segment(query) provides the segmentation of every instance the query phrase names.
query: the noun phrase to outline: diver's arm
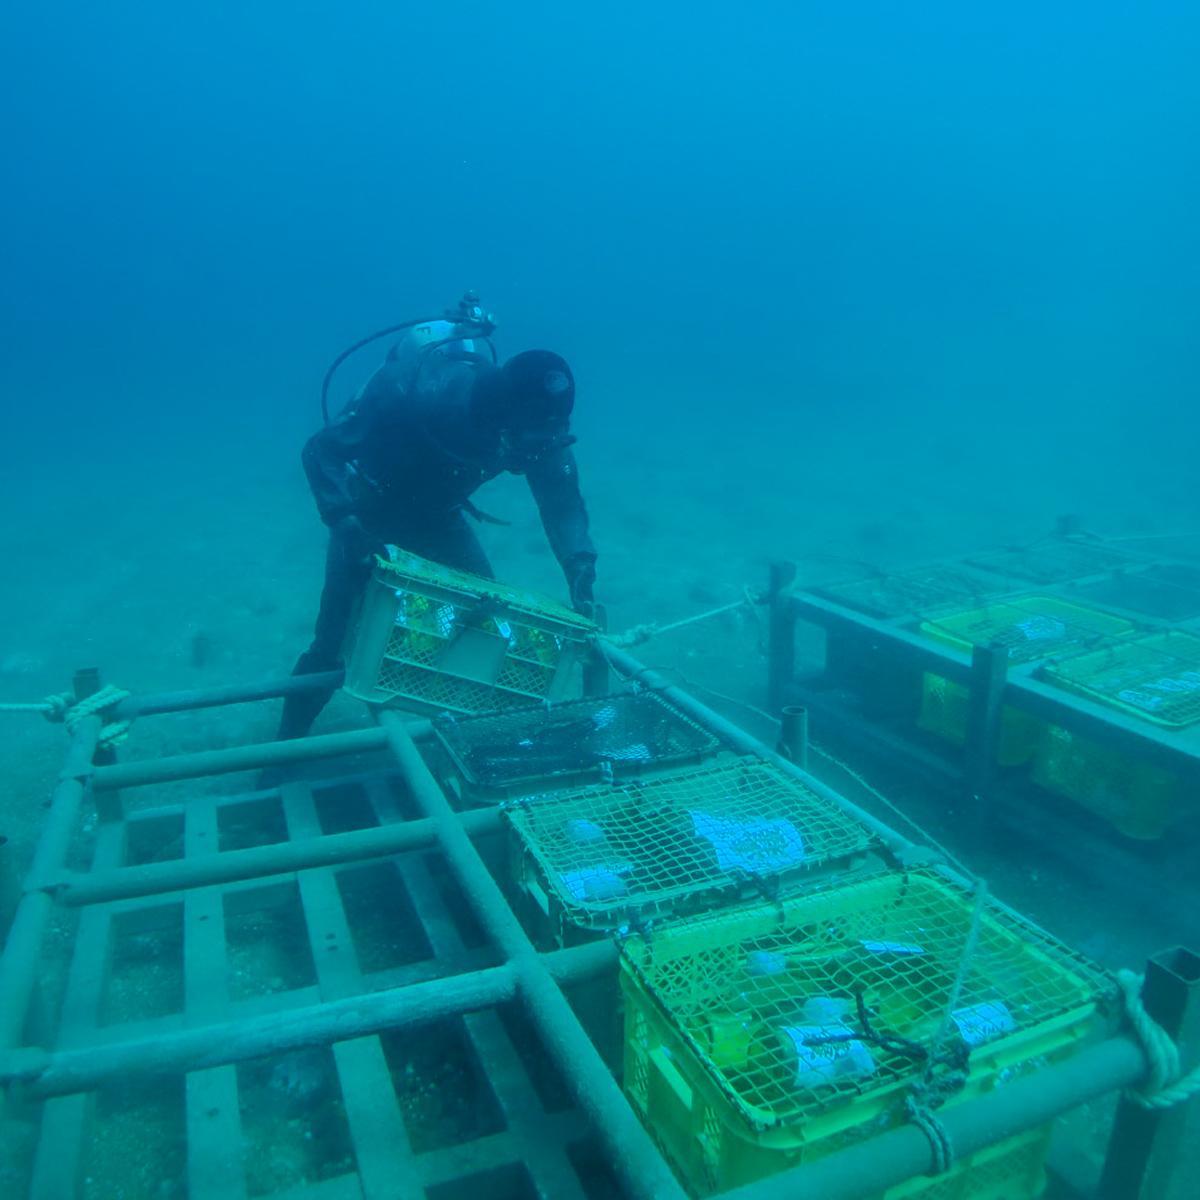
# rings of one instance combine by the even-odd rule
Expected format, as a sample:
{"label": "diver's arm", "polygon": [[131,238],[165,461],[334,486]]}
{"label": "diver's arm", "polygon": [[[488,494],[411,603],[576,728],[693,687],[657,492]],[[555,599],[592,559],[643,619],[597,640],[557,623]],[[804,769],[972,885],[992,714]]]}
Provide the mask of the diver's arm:
{"label": "diver's arm", "polygon": [[588,513],[580,488],[577,463],[571,449],[562,447],[538,458],[526,469],[526,475],[552,549],[566,576],[575,602],[589,602],[597,553],[590,534]]}
{"label": "diver's arm", "polygon": [[383,400],[382,389],[374,389],[369,386],[357,404],[309,438],[302,451],[301,460],[322,521],[331,528],[344,518],[355,514],[358,493],[354,483],[355,472],[350,464],[377,435]]}

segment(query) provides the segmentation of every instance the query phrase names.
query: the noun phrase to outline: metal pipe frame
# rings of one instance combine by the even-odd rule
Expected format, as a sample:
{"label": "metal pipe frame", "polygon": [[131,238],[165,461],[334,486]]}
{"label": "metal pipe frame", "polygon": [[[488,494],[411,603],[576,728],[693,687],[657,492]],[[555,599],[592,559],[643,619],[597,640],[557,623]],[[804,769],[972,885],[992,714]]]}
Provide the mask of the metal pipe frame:
{"label": "metal pipe frame", "polygon": [[[92,767],[101,721],[90,717],[78,724],[0,964],[0,1081],[15,1095],[45,1100],[50,1147],[61,1128],[83,1129],[76,1098],[119,1077],[142,1073],[187,1074],[189,1100],[230,1096],[233,1063],[302,1046],[332,1045],[341,1060],[382,1030],[414,1026],[462,1014],[471,1022],[512,997],[521,1001],[631,1197],[682,1200],[684,1194],[558,985],[610,972],[618,950],[609,940],[545,954],[535,950],[471,838],[495,827],[495,812],[455,813],[413,739],[413,729],[396,713],[382,712],[378,729],[308,741],[288,762],[387,748],[422,816],[351,833],[321,835],[309,799],[282,797],[294,843],[217,853],[213,802],[187,837],[204,836],[209,850],[193,860],[124,867],[123,821],[101,823],[93,875],[65,872],[66,854],[83,802],[99,790],[264,764],[262,746],[178,757],[166,767],[138,764]],[[501,962],[367,993],[331,959],[310,1002],[238,1016],[199,1001],[186,1022],[122,1038],[119,1026],[101,1039],[47,1050],[22,1041],[48,920],[57,903],[78,907],[84,920],[183,902],[186,921],[220,913],[221,888],[300,881],[306,911],[336,932],[340,910],[327,869],[422,847],[437,848]],[[1138,1082],[1148,1073],[1144,1053],[1131,1039],[1118,1035],[1034,1076],[938,1113],[960,1156],[1047,1120],[1103,1093]],[[904,1126],[818,1161],[727,1194],[728,1200],[758,1200],[793,1194],[852,1200],[932,1169],[932,1150],[916,1127]],[[601,641],[599,648],[616,673],[656,690],[731,747],[772,763],[868,825],[899,858],[922,850],[625,653]],[[196,707],[279,694],[265,685],[203,694]],[[58,1196],[52,1149],[40,1158],[37,1196]],[[393,1182],[366,1195],[421,1195],[418,1184],[397,1185]],[[175,693],[158,708],[151,697],[140,711],[184,711]],[[98,974],[85,955],[78,979]],[[381,1150],[404,1158],[403,1147],[386,1144]],[[241,1195],[212,1186],[204,1195]],[[359,1150],[380,1171],[379,1155]],[[223,1118],[213,1136],[231,1132]],[[204,979],[189,977],[189,995]]]}
{"label": "metal pipe frame", "polygon": [[[1035,677],[1040,664],[1028,663],[1009,668],[996,701],[1148,762],[1180,773],[1194,782],[1200,782],[1200,742],[1158,728],[1055,687]],[[976,676],[972,656],[935,643],[898,624],[866,616],[809,593],[792,593],[788,599],[789,631],[798,619],[816,625],[828,633],[878,638],[903,662],[915,669],[933,672],[969,689]],[[778,694],[786,699],[786,682]],[[777,636],[785,637],[781,627]]]}

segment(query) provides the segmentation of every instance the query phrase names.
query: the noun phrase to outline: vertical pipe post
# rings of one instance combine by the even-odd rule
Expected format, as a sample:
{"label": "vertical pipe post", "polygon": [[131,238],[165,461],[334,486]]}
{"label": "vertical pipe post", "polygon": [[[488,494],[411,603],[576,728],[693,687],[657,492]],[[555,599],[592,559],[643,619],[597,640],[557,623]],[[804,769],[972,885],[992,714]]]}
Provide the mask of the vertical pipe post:
{"label": "vertical pipe post", "polygon": [[[587,645],[583,667],[583,695],[589,698],[606,695],[611,689],[611,675],[608,660],[596,642],[592,641]],[[593,607],[593,618],[601,635],[608,630],[607,612],[604,604],[596,603]]]}
{"label": "vertical pipe post", "polygon": [[[1200,1134],[1200,1117],[1195,1099],[1167,1110],[1148,1109],[1124,1097],[1120,1101],[1109,1142],[1099,1190],[1099,1200],[1167,1200],[1184,1195],[1185,1179],[1176,1179],[1172,1193],[1172,1172],[1178,1161],[1181,1148],[1195,1143]],[[1184,1071],[1191,1069],[1200,1058],[1200,954],[1178,947],[1149,959],[1141,998],[1147,1011],[1180,1046]]]}
{"label": "vertical pipe post", "polygon": [[[94,666],[76,670],[73,677],[72,690],[75,702],[78,703],[94,695],[101,689],[103,682],[100,670]],[[119,790],[98,790],[94,795],[98,818],[102,821],[121,821],[124,816],[123,801]],[[110,746],[98,746],[93,759],[95,766],[111,766],[117,762],[116,750]]]}
{"label": "vertical pipe post", "polygon": [[804,771],[808,771],[808,710],[802,706],[787,705],[781,709],[781,728],[777,752]]}
{"label": "vertical pipe post", "polygon": [[965,749],[963,782],[972,817],[974,834],[978,840],[986,836],[991,817],[990,804],[1001,736],[1002,700],[1005,687],[1008,661],[1006,648],[996,643],[973,647]]}
{"label": "vertical pipe post", "polygon": [[796,620],[789,589],[796,576],[796,564],[788,561],[773,561],[770,565],[767,597],[769,608],[768,637],[768,700],[770,709],[775,712],[782,706],[787,688],[795,677],[795,628]]}

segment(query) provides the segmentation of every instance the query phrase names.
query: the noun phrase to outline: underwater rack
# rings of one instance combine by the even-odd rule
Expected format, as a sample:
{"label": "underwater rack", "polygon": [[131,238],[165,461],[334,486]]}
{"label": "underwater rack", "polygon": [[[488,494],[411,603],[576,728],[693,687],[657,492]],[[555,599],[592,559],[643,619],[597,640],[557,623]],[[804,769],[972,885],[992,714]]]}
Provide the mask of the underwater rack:
{"label": "underwater rack", "polygon": [[[188,1200],[235,1200],[250,1193],[241,1146],[238,1064],[307,1047],[331,1050],[351,1150],[345,1170],[286,1192],[292,1198],[461,1196],[489,1185],[494,1193],[583,1198],[579,1154],[602,1159],[625,1197],[682,1199],[685,1192],[633,1111],[563,988],[612,976],[619,948],[611,939],[541,953],[529,939],[475,844],[499,823],[495,807],[456,811],[428,764],[429,723],[382,709],[369,729],[120,763],[99,743],[104,722],[265,700],[331,682],[328,676],[128,699],[76,722],[31,866],[20,892],[0,963],[0,1122],[37,1127],[30,1197],[61,1200],[80,1195],[95,1094],[140,1079],[171,1081],[180,1089]],[[461,1019],[470,1054],[485,1077],[499,1115],[492,1127],[461,1145],[414,1148],[389,1075],[380,1036]],[[1148,1077],[1147,1053],[1129,1031],[1118,1028],[1066,1061],[942,1112],[946,1132],[962,1156]],[[906,1125],[725,1195],[743,1200],[806,1196],[842,1200],[871,1195],[936,1167],[930,1140],[914,1125]],[[325,764],[365,753],[377,756],[378,767],[354,779],[371,818],[355,828],[326,829],[319,812],[321,783],[292,781],[273,789],[222,795],[188,791],[179,802],[140,809],[122,799],[133,788],[290,764]],[[338,871],[394,859],[429,955],[366,974],[355,952],[354,933]],[[589,678],[595,689],[611,671],[652,689],[737,751],[767,760],[870,825],[901,862],[932,862],[936,857],[845,800],[800,767],[603,640]],[[231,998],[230,915],[282,903],[296,907],[313,967],[311,980],[286,981],[254,997]],[[102,1011],[116,940],[167,926],[178,931],[183,992],[175,1009],[133,1022],[106,1023]],[[1143,1179],[1169,1170],[1171,1143],[1183,1117],[1178,1113],[1118,1124],[1110,1150],[1111,1197],[1139,1195]],[[1146,1002],[1180,1035],[1196,1037],[1200,998],[1194,958],[1181,951],[1149,965]],[[499,1010],[517,1004],[568,1088],[573,1104],[549,1106]],[[39,996],[44,957],[62,917],[77,917],[60,1012],[51,1015]],[[284,828],[277,842],[229,847],[222,835],[240,810],[275,808]],[[773,676],[778,687],[787,673],[785,632],[804,604],[777,587],[772,598]],[[436,855],[469,907],[480,937],[464,938],[449,899],[430,874],[429,856]],[[956,656],[913,647],[962,679],[973,669]],[[94,812],[90,865],[78,862],[77,831]],[[179,856],[157,860],[135,849],[180,838]],[[81,699],[100,685],[94,671],[76,680]],[[1034,703],[1050,702],[1022,680]]]}

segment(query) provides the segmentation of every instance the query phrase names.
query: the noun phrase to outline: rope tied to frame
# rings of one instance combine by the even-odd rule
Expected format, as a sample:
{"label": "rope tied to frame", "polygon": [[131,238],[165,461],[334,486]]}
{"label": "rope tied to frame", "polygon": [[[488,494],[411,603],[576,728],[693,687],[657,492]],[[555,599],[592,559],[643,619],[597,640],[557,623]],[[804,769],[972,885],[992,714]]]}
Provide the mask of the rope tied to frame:
{"label": "rope tied to frame", "polygon": [[1200,1093],[1200,1063],[1183,1075],[1179,1048],[1167,1032],[1147,1013],[1141,998],[1143,978],[1135,972],[1124,969],[1118,972],[1117,978],[1123,995],[1126,1015],[1135,1035],[1145,1051],[1151,1067],[1149,1078],[1140,1088],[1127,1090],[1125,1094],[1128,1099],[1144,1108],[1162,1110],[1183,1103]]}
{"label": "rope tied to frame", "polygon": [[947,1041],[954,1026],[954,1014],[958,1007],[966,979],[970,971],[978,943],[988,893],[986,882],[980,879],[976,883],[971,919],[957,971],[950,987],[940,1023],[932,1041],[922,1078],[913,1085],[905,1101],[906,1112],[911,1122],[924,1133],[930,1145],[934,1164],[934,1174],[943,1174],[955,1164],[955,1149],[948,1133],[934,1111],[963,1088],[967,1082],[969,1069],[969,1050],[960,1038],[957,1052],[947,1053]]}
{"label": "rope tied to frame", "polygon": [[753,612],[759,600],[746,585],[739,600],[725,604],[690,617],[663,625],[655,623],[640,623],[619,634],[605,635],[605,639],[615,647],[626,649],[642,645],[658,635],[693,625],[747,607]]}
{"label": "rope tied to frame", "polygon": [[[93,694],[76,701],[72,692],[52,694],[40,702],[0,704],[0,712],[29,712],[40,713],[50,722],[63,724],[69,734],[73,734],[80,721],[90,716],[102,714],[132,694],[128,690],[113,686],[105,686]],[[130,719],[107,722],[101,729],[97,744],[101,748],[112,748],[126,739],[132,726]]]}

